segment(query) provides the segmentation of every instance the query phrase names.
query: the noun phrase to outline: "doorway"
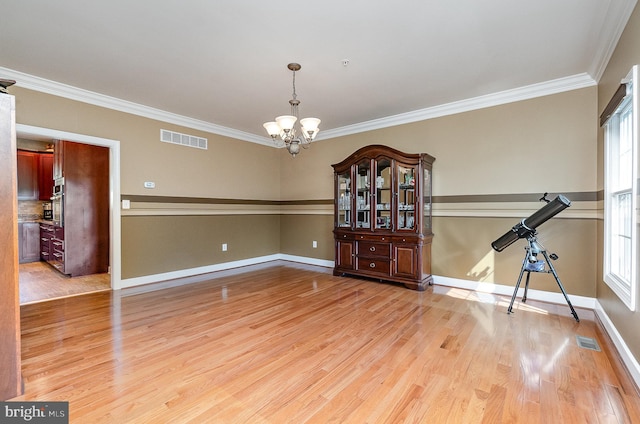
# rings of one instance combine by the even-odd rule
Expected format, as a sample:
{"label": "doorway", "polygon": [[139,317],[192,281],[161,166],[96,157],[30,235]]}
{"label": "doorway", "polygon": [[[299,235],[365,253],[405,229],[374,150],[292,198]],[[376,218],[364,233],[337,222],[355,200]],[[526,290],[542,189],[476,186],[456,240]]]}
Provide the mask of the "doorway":
{"label": "doorway", "polygon": [[[119,141],[39,127],[17,124],[16,129],[17,138],[25,139],[46,140],[60,139],[85,144],[107,147],[109,151],[109,256],[110,272],[106,274],[72,278],[73,284],[67,285],[68,290],[55,290],[55,285],[59,278],[70,279],[61,275],[56,275],[57,271],[49,269],[49,265],[45,263],[21,264],[19,283],[21,287],[21,299],[22,297],[22,282],[36,280],[52,289],[42,289],[51,293],[51,298],[75,295],[92,291],[108,289],[115,290],[121,288],[121,236],[120,213],[120,148]],[[24,303],[32,303],[37,297],[28,295],[24,297],[29,300]],[[37,284],[31,284],[34,290],[38,289]]]}

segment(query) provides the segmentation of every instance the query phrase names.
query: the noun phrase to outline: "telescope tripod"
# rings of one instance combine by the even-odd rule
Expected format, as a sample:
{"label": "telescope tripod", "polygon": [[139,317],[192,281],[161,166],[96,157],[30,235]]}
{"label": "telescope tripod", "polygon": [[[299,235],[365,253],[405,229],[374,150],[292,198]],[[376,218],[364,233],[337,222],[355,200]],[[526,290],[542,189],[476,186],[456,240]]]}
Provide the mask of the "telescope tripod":
{"label": "telescope tripod", "polygon": [[[523,298],[522,303],[526,302],[531,272],[552,273],[568,305],[575,320],[579,322],[579,318],[568,297],[568,296],[550,259],[556,260],[558,256],[554,254],[548,255],[546,249],[537,242],[535,232],[527,237],[528,244],[525,248],[526,251],[520,274],[507,311],[508,315],[512,313],[512,308],[525,271],[527,273]],[[542,262],[537,260],[537,253],[541,253],[544,257],[549,269],[548,271],[544,270],[544,262],[541,269],[538,265]]]}

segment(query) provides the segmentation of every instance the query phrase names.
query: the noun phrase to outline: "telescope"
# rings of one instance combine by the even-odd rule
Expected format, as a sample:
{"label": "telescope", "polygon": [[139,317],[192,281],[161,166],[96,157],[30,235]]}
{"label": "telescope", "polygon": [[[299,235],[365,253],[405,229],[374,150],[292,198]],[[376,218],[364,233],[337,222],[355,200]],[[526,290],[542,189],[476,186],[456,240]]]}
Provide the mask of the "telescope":
{"label": "telescope", "polygon": [[548,201],[545,194],[540,200],[547,201],[547,204],[527,218],[524,219],[516,225],[510,230],[491,244],[494,250],[500,252],[521,238],[528,238],[536,234],[536,228],[562,211],[571,205],[571,201],[562,195],[558,195],[553,201]]}
{"label": "telescope", "polygon": [[[544,247],[537,241],[536,232],[536,228],[571,205],[570,201],[564,195],[558,195],[553,201],[549,201],[546,197],[548,193],[545,193],[539,200],[546,202],[546,205],[541,208],[529,217],[524,219],[513,227],[512,229],[496,240],[492,244],[493,249],[499,253],[521,238],[526,238],[528,243],[525,249],[525,259],[523,260],[521,269],[507,312],[510,315],[513,311],[513,305],[524,274],[527,273],[523,298],[522,303],[526,302],[531,272],[539,272],[552,273],[568,305],[575,320],[579,323],[579,318],[571,303],[569,298],[551,261],[552,260],[557,260],[558,256],[554,253],[549,255]],[[538,254],[541,253],[545,260],[538,260]],[[549,272],[545,270],[545,261],[549,268]]]}

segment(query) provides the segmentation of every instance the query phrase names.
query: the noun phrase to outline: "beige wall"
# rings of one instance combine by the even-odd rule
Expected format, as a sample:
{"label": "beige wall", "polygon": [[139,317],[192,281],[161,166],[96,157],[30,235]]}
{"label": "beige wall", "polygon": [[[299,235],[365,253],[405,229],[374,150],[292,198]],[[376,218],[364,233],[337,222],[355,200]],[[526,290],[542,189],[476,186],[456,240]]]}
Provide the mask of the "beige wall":
{"label": "beige wall", "polygon": [[[498,254],[491,248],[490,243],[511,228],[515,222],[513,218],[439,217],[434,218],[433,262],[432,272],[436,275],[480,282],[514,285],[519,275],[524,255],[525,241],[518,242]],[[595,252],[596,221],[589,219],[551,219],[540,228],[538,241],[548,249],[549,254],[555,253],[560,257],[553,264],[567,292],[571,294],[595,298],[595,284],[594,279],[596,264],[593,260]],[[533,289],[559,293],[558,285],[550,274],[532,274],[530,286]]]}
{"label": "beige wall", "polygon": [[[180,196],[191,197],[274,200],[280,199],[279,152],[273,148],[187,128],[29,90],[12,87],[12,94],[16,95],[17,111],[17,123],[118,140],[121,148],[121,194],[126,195]],[[208,138],[208,150],[186,147],[160,142],[160,128]],[[143,188],[144,181],[156,182],[156,188],[152,190]]]}
{"label": "beige wall", "polygon": [[[122,279],[131,278],[182,270],[276,254],[280,252],[280,215],[236,215],[190,216],[123,216],[122,221]],[[222,243],[227,243],[228,251],[222,252]]]}
{"label": "beige wall", "polygon": [[409,153],[428,153],[435,157],[433,195],[438,196],[468,194],[496,194],[595,191],[597,178],[594,172],[596,164],[596,86],[554,95],[373,131],[318,142],[295,158],[283,160],[281,174],[282,199],[286,200],[299,199],[324,199],[333,197],[331,164],[339,162],[359,148],[371,144],[384,144]]}
{"label": "beige wall", "polygon": [[[333,221],[333,215],[312,215],[308,214],[302,215],[286,214],[281,216],[281,237],[280,252],[286,254],[297,256],[308,257],[331,261],[334,260]],[[317,248],[312,248],[312,242],[317,240]]]}
{"label": "beige wall", "polygon": [[[640,64],[640,8],[636,6],[612,57],[601,79],[598,89],[598,108],[599,114],[603,110],[624,77],[626,76],[633,65]],[[603,224],[599,223],[598,230],[599,246],[597,280],[597,299],[636,358],[640,358],[640,337],[638,331],[640,324],[640,313],[630,311],[602,280],[602,266]],[[603,133],[601,129],[599,133],[598,163],[599,187],[603,188]],[[640,290],[637,294],[636,304],[640,306]]]}

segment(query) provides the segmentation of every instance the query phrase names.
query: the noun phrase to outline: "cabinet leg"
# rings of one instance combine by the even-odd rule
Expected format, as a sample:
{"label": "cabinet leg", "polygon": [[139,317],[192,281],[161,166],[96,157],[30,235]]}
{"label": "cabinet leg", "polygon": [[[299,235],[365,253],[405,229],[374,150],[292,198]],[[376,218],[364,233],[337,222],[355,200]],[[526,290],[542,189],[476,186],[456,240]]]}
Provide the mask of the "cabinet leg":
{"label": "cabinet leg", "polygon": [[406,287],[413,290],[422,291],[425,289],[423,285],[421,285],[414,283],[403,283],[405,287]]}

